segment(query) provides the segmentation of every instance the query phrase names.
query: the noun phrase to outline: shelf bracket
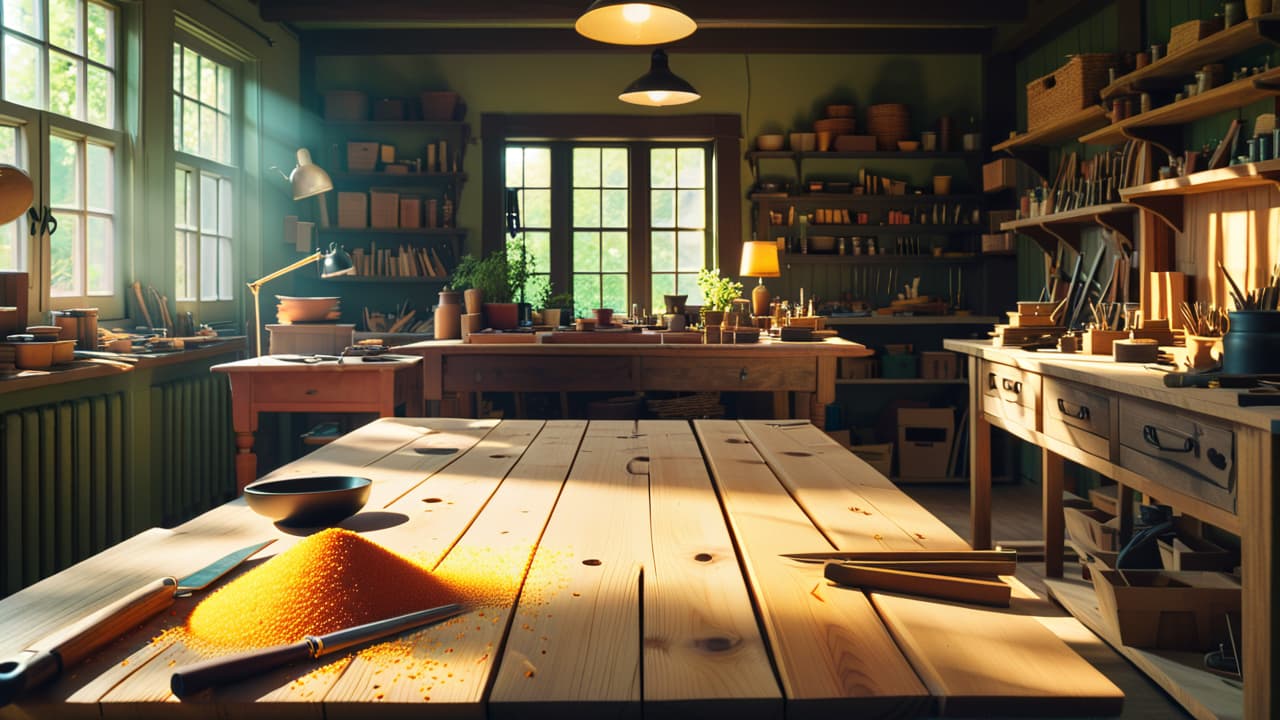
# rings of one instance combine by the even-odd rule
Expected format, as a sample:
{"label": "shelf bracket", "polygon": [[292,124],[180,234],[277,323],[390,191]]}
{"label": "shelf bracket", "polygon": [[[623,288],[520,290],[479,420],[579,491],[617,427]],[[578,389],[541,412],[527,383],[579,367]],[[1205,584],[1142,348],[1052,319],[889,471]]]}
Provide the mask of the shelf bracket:
{"label": "shelf bracket", "polygon": [[1173,149],[1181,146],[1182,126],[1176,125],[1168,125],[1166,126],[1134,127],[1121,128],[1121,132],[1128,139],[1151,143],[1158,147],[1171,157],[1181,155]]}
{"label": "shelf bracket", "polygon": [[1169,195],[1167,196],[1157,196],[1130,198],[1128,202],[1152,213],[1159,218],[1175,232],[1182,233],[1184,229],[1184,198],[1180,195]]}
{"label": "shelf bracket", "polygon": [[1049,178],[1049,154],[1047,149],[1042,147],[1021,147],[1019,148],[1009,148],[1004,151],[1011,157],[1030,167],[1041,179]]}
{"label": "shelf bracket", "polygon": [[1051,256],[1055,255],[1058,251],[1062,238],[1040,225],[1021,227],[1014,231],[1030,238],[1037,243],[1044,252]]}
{"label": "shelf bracket", "polygon": [[1112,211],[1098,214],[1094,219],[1100,227],[1109,232],[1104,232],[1104,237],[1112,240],[1113,247],[1123,256],[1128,256],[1133,250],[1134,226],[1136,213],[1124,211]]}

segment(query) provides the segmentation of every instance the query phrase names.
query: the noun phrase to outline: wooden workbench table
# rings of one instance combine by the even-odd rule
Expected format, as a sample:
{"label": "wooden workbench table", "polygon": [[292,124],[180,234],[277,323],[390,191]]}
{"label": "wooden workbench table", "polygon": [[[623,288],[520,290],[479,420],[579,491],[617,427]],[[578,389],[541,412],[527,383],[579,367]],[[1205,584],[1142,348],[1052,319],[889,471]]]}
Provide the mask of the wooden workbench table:
{"label": "wooden workbench table", "polygon": [[[883,477],[807,423],[791,421],[505,421],[446,419],[379,419],[273,474],[357,473],[374,479],[371,501],[343,525],[444,573],[467,574],[493,587],[493,601],[461,617],[399,638],[394,652],[359,652],[324,659],[329,671],[311,674],[316,665],[285,668],[180,704],[168,692],[169,674],[197,656],[177,641],[151,642],[163,629],[183,622],[199,598],[185,599],[20,706],[0,711],[0,718],[48,715],[271,718],[456,717],[919,717],[932,714],[1100,715],[1119,711],[1121,692],[1040,623],[1016,580],[1014,608],[1003,611],[837,587],[822,579],[822,567],[779,557],[791,551],[965,549],[962,540]],[[236,500],[172,530],[152,530],[0,602],[0,659],[156,576],[182,576],[247,543],[275,537],[263,555],[279,553],[300,539],[276,528]],[[458,449],[452,454],[419,454],[421,447]]]}
{"label": "wooden workbench table", "polygon": [[[473,416],[472,395],[479,392],[668,391],[744,391],[773,393],[773,417],[811,418],[813,411],[835,401],[839,358],[869,357],[874,352],[859,343],[833,337],[820,342],[776,342],[764,337],[759,343],[711,345],[691,344],[572,344],[566,343],[470,344],[459,341],[426,341],[396,348],[396,352],[423,356],[425,400],[441,402],[441,415]],[[790,393],[795,393],[793,412],[790,406]]]}

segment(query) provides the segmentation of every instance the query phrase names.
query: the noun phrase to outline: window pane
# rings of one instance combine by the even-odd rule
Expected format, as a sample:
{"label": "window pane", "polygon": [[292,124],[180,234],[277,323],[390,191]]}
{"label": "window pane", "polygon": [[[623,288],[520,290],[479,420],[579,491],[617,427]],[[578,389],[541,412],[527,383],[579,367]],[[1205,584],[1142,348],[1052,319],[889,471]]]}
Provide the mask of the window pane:
{"label": "window pane", "polygon": [[627,190],[605,190],[601,191],[602,199],[602,227],[623,228],[628,227],[628,219]]}
{"label": "window pane", "polygon": [[526,148],[524,154],[524,186],[529,187],[551,187],[551,153],[549,148],[541,148]]}
{"label": "window pane", "polygon": [[86,51],[89,58],[94,61],[110,67],[114,67],[114,11],[108,7],[94,3],[89,3],[87,9],[87,17],[88,23],[86,37]]}
{"label": "window pane", "polygon": [[233,235],[233,193],[231,181],[224,178],[219,178],[219,216],[218,231],[220,235],[229,236]]}
{"label": "window pane", "polygon": [[627,153],[626,148],[604,148],[602,151],[603,187],[624,188],[628,186],[627,168],[628,170]]}
{"label": "window pane", "polygon": [[183,60],[182,91],[184,95],[190,98],[198,98],[198,68],[199,56],[193,50],[183,47]]}
{"label": "window pane", "polygon": [[49,50],[49,111],[68,117],[80,117],[78,102],[78,70],[79,62],[73,58],[57,51]]}
{"label": "window pane", "polygon": [[62,48],[79,54],[81,52],[79,0],[49,0],[49,38],[50,42]]}
{"label": "window pane", "polygon": [[217,114],[217,142],[214,154],[214,159],[224,163],[230,163],[230,125],[228,116],[221,114]]}
{"label": "window pane", "polygon": [[523,170],[524,168],[523,163],[524,149],[516,146],[507,146],[505,154],[505,165],[506,175],[505,186],[509,188],[520,187],[524,185]]}
{"label": "window pane", "polygon": [[218,93],[217,106],[220,111],[224,113],[230,114],[231,110],[231,102],[232,80],[231,69],[223,65],[218,65]]}
{"label": "window pane", "polygon": [[219,258],[218,299],[223,300],[233,300],[232,268],[232,242],[230,238],[223,237],[218,239]]}
{"label": "window pane", "polygon": [[696,282],[697,273],[680,273],[677,278],[677,293],[688,295],[686,303],[696,305],[702,305],[705,301],[703,294]]}
{"label": "window pane", "polygon": [[199,99],[202,103],[212,107],[216,106],[218,101],[217,82],[217,64],[202,55],[199,60]]}
{"label": "window pane", "polygon": [[43,83],[39,62],[40,52],[37,46],[19,39],[8,34],[4,38],[4,68],[5,100],[32,107],[40,107],[40,88]]}
{"label": "window pane", "polygon": [[573,246],[573,271],[578,272],[599,272],[600,266],[600,251],[599,232],[575,232]]}
{"label": "window pane", "polygon": [[679,148],[678,153],[679,186],[683,188],[702,188],[705,184],[705,151],[701,148]]}
{"label": "window pane", "polygon": [[199,154],[204,157],[212,159],[221,159],[217,156],[218,132],[216,114],[214,110],[200,105],[199,136]]}
{"label": "window pane", "polygon": [[678,266],[681,271],[695,271],[704,267],[704,247],[703,243],[704,233],[700,231],[681,231],[678,235]]}
{"label": "window pane", "polygon": [[592,189],[575,189],[573,193],[573,226],[591,228],[600,227],[600,191]]}
{"label": "window pane", "polygon": [[114,231],[112,218],[90,215],[87,222],[86,253],[89,295],[111,295],[113,291],[114,265]]}
{"label": "window pane", "polygon": [[50,171],[50,186],[52,205],[59,207],[81,208],[82,204],[80,196],[78,145],[76,141],[52,135],[49,139],[50,155],[49,161]]}
{"label": "window pane", "polygon": [[37,0],[4,0],[3,4],[4,26],[17,30],[34,37],[40,37],[39,28],[39,16]]}
{"label": "window pane", "polygon": [[533,228],[549,228],[551,224],[551,190],[521,190],[519,196],[520,208],[523,226]]}
{"label": "window pane", "polygon": [[629,312],[627,288],[627,276],[623,274],[609,274],[602,276],[602,290],[601,307],[614,309],[620,312]]}
{"label": "window pane", "polygon": [[679,228],[705,228],[705,190],[690,190],[680,189],[679,194],[678,206],[679,212]]}
{"label": "window pane", "polygon": [[196,155],[199,150],[199,105],[191,100],[183,100],[182,111],[182,142],[179,149]]}
{"label": "window pane", "polygon": [[200,204],[200,229],[203,234],[218,234],[218,198],[217,177],[201,173],[200,180],[199,198]]}
{"label": "window pane", "polygon": [[573,148],[573,173],[572,180],[573,186],[579,188],[600,186],[600,148]]}
{"label": "window pane", "polygon": [[676,270],[676,252],[675,233],[671,231],[653,231],[651,235],[651,267],[654,272],[670,272]]}
{"label": "window pane", "polygon": [[201,242],[200,253],[200,299],[206,301],[217,300],[217,274],[218,250],[215,238],[204,237]]}
{"label": "window pane", "polygon": [[676,175],[675,169],[676,159],[675,148],[658,148],[651,150],[650,183],[651,187],[660,188],[673,188],[677,185],[675,181]]}
{"label": "window pane", "polygon": [[651,223],[654,227],[669,228],[675,227],[676,214],[675,209],[675,198],[676,194],[674,190],[651,190]]}
{"label": "window pane", "polygon": [[173,90],[176,93],[180,93],[183,86],[183,47],[176,42],[173,47],[173,76],[172,80]]}
{"label": "window pane", "polygon": [[86,145],[87,179],[87,209],[110,213],[114,212],[114,175],[113,152],[111,148],[90,142]]}
{"label": "window pane", "polygon": [[175,186],[174,197],[175,201],[174,214],[176,225],[183,226],[189,222],[188,207],[190,190],[189,186],[190,172],[178,167],[175,171]]}
{"label": "window pane", "polygon": [[661,273],[656,273],[652,275],[651,284],[651,290],[650,307],[655,315],[660,314],[665,307],[663,295],[668,294],[675,294],[675,276],[671,274]]}
{"label": "window pane", "polygon": [[628,272],[627,232],[604,232],[601,237],[601,269],[605,272]]}
{"label": "window pane", "polygon": [[88,65],[86,83],[86,109],[88,122],[105,127],[114,127],[113,103],[114,95],[114,77],[112,73],[104,69]]}
{"label": "window pane", "polygon": [[193,283],[190,276],[190,269],[192,265],[189,259],[189,247],[191,240],[188,233],[180,231],[175,234],[175,253],[176,273],[175,294],[178,301],[188,301],[193,300]]}
{"label": "window pane", "polygon": [[57,215],[58,223],[57,231],[50,236],[50,252],[51,296],[79,295],[82,284],[80,272],[81,263],[75,252],[80,245],[79,229],[79,216],[68,212]]}
{"label": "window pane", "polygon": [[[25,214],[12,222],[0,226],[0,270],[25,270],[24,256],[25,248],[24,243],[26,220]],[[18,161],[18,128],[11,126],[0,126],[0,163],[22,167],[26,164]]]}
{"label": "window pane", "polygon": [[573,278],[573,293],[576,307],[579,313],[585,313],[589,314],[592,309],[602,307],[600,293],[600,274],[575,274]]}

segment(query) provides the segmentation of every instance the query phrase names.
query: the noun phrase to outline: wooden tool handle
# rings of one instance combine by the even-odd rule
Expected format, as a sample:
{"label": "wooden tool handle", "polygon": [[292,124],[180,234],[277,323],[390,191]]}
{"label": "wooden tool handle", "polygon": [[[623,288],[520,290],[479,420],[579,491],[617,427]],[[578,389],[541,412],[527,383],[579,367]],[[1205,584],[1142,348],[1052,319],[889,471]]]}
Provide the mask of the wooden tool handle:
{"label": "wooden tool handle", "polygon": [[71,625],[39,640],[17,657],[0,662],[0,708],[13,701],[29,690],[43,684],[82,660],[90,653],[121,635],[172,604],[179,583],[173,578],[163,578],[143,587]]}
{"label": "wooden tool handle", "polygon": [[827,563],[824,573],[826,578],[838,584],[865,589],[876,589],[978,604],[1008,607],[1012,589],[1004,582],[966,578],[962,578],[834,563]]}
{"label": "wooden tool handle", "polygon": [[313,658],[312,642],[305,639],[294,644],[279,646],[217,658],[184,667],[171,675],[171,690],[176,697],[185,699],[209,688],[237,681],[287,664]]}

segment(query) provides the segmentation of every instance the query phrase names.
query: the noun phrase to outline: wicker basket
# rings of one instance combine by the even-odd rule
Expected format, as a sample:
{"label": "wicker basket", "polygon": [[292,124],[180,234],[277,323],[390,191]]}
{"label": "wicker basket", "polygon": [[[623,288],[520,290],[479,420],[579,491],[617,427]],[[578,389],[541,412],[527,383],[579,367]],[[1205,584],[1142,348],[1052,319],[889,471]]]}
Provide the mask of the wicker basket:
{"label": "wicker basket", "polygon": [[1218,17],[1207,20],[1193,20],[1174,26],[1170,29],[1170,39],[1168,45],[1168,54],[1172,55],[1223,29],[1223,17]]}
{"label": "wicker basket", "polygon": [[1112,54],[1082,54],[1075,56],[1055,72],[1037,79],[1027,84],[1027,107],[1028,129],[1034,130],[1070,115],[1098,102],[1100,90],[1107,84],[1107,70],[1116,64],[1116,57]]}

